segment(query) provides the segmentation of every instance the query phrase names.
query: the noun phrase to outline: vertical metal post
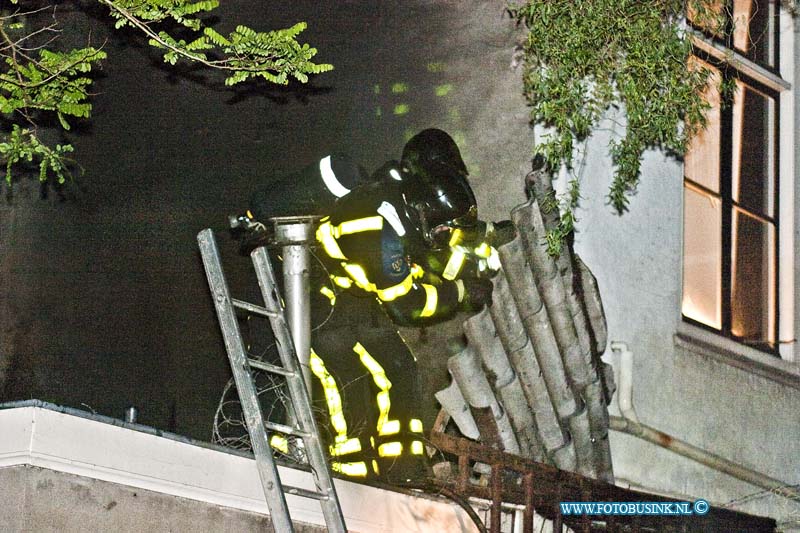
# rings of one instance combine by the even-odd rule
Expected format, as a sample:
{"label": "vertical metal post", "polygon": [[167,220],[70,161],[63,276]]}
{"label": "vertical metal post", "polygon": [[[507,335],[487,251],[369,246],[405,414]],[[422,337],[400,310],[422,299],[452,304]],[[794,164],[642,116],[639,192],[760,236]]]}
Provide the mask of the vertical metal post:
{"label": "vertical metal post", "polygon": [[503,470],[498,462],[491,464],[491,490],[492,500],[490,520],[490,529],[492,533],[500,533],[501,529],[502,509],[502,482]]}
{"label": "vertical metal post", "polygon": [[524,477],[525,503],[523,533],[533,533],[534,515],[534,504],[533,500],[534,496],[534,477],[532,472],[525,472]]}
{"label": "vertical metal post", "polygon": [[276,243],[282,248],[285,307],[287,319],[308,392],[310,397],[312,389],[311,373],[309,365],[310,355],[311,320],[310,305],[310,284],[309,280],[310,258],[309,245],[314,239],[314,228],[317,217],[276,217],[271,219],[274,224]]}
{"label": "vertical metal post", "polygon": [[556,480],[556,495],[554,508],[555,510],[555,516],[553,520],[553,531],[559,533],[563,533],[563,518],[561,512],[561,507],[559,503],[562,499],[561,486],[562,480],[562,476],[559,475]]}

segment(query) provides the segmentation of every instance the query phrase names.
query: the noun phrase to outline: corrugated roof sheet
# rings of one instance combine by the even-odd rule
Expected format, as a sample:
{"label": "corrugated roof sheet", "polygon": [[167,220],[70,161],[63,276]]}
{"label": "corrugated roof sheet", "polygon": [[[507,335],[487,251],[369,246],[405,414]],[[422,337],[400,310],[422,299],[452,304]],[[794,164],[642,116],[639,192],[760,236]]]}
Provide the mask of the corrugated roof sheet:
{"label": "corrugated roof sheet", "polygon": [[613,384],[606,382],[609,375],[600,359],[607,341],[606,323],[595,277],[568,245],[556,259],[548,254],[545,243],[546,231],[558,222],[558,213],[544,213],[540,207],[553,192],[547,173],[539,172],[527,177],[531,200],[512,210],[511,217],[517,230],[517,238],[499,248],[502,269],[494,278],[493,305],[468,319],[462,325],[468,344],[457,349],[447,363],[453,383],[436,397],[464,435],[506,451],[586,476],[613,482],[613,470],[608,440],[608,417],[607,404]]}

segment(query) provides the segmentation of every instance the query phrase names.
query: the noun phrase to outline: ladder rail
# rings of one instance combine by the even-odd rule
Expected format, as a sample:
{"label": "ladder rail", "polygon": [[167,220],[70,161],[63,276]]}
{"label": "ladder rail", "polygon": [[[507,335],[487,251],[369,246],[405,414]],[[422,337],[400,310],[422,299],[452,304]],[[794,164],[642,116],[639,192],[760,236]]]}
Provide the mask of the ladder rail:
{"label": "ladder rail", "polygon": [[[232,298],[222,269],[219,251],[212,230],[207,228],[199,233],[197,239],[243,411],[260,478],[275,531],[294,531],[285,495],[289,494],[318,500],[329,532],[342,533],[347,531],[329,464],[312,411],[309,394],[278,290],[274,272],[267,249],[261,246],[252,251],[251,256],[264,303],[263,307]],[[301,436],[317,492],[282,484],[269,441],[268,430]],[[236,318],[236,308],[244,309],[269,318],[282,365],[273,365],[249,359]],[[291,402],[294,421],[291,426],[265,421],[252,375],[253,367],[285,376]]]}
{"label": "ladder rail", "polygon": [[[232,371],[242,407],[262,486],[270,512],[272,523],[277,531],[293,531],[285,495],[281,486],[279,474],[270,448],[262,411],[251,375],[246,352],[241,336],[233,307],[228,285],[222,270],[219,252],[211,229],[206,229],[198,234],[198,242],[203,262],[230,362]],[[269,460],[259,460],[267,456]]]}
{"label": "ladder rail", "polygon": [[274,333],[277,347],[283,366],[292,373],[286,379],[294,409],[294,414],[301,428],[311,435],[304,439],[305,449],[316,485],[322,492],[329,495],[329,499],[321,501],[321,505],[329,531],[345,533],[346,529],[341,508],[326,455],[319,434],[312,410],[307,386],[300,370],[292,336],[283,311],[274,272],[266,248],[258,247],[251,254],[266,310],[270,313],[269,319]]}

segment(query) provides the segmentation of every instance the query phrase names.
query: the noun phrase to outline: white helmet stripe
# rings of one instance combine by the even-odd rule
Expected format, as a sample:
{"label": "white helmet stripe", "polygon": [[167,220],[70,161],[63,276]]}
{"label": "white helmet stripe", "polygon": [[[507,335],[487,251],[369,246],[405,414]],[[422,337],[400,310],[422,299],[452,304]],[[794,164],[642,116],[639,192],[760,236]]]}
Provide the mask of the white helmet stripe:
{"label": "white helmet stripe", "polygon": [[319,167],[323,181],[326,186],[331,193],[338,198],[348,194],[350,190],[343,186],[336,176],[331,165],[331,157],[330,155],[320,160]]}

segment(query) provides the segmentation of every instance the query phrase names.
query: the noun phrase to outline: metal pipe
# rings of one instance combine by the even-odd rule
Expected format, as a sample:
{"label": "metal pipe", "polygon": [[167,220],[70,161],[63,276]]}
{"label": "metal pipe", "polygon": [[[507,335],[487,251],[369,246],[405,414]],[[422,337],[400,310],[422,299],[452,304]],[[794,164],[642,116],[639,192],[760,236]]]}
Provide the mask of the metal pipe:
{"label": "metal pipe", "polygon": [[620,381],[618,395],[619,408],[624,417],[609,416],[609,429],[629,434],[690,459],[703,465],[726,474],[794,501],[800,502],[800,493],[788,484],[743,466],[641,423],[636,415],[632,399],[632,353],[625,342],[611,342],[612,351],[620,353]]}
{"label": "metal pipe", "polygon": [[648,426],[620,417],[610,416],[610,429],[632,435],[657,445],[716,470],[794,501],[800,502],[800,493],[786,483],[740,465]]}
{"label": "metal pipe", "polygon": [[625,419],[637,424],[640,422],[634,408],[633,403],[632,390],[633,386],[632,382],[633,356],[626,343],[612,340],[611,345],[612,352],[620,354],[619,389],[617,395],[618,405],[621,413]]}
{"label": "metal pipe", "polygon": [[312,392],[311,370],[309,370],[311,326],[309,269],[310,261],[309,244],[314,238],[314,224],[317,217],[276,217],[271,219],[274,224],[276,243],[281,246],[283,260],[284,304],[288,323],[309,396]]}

